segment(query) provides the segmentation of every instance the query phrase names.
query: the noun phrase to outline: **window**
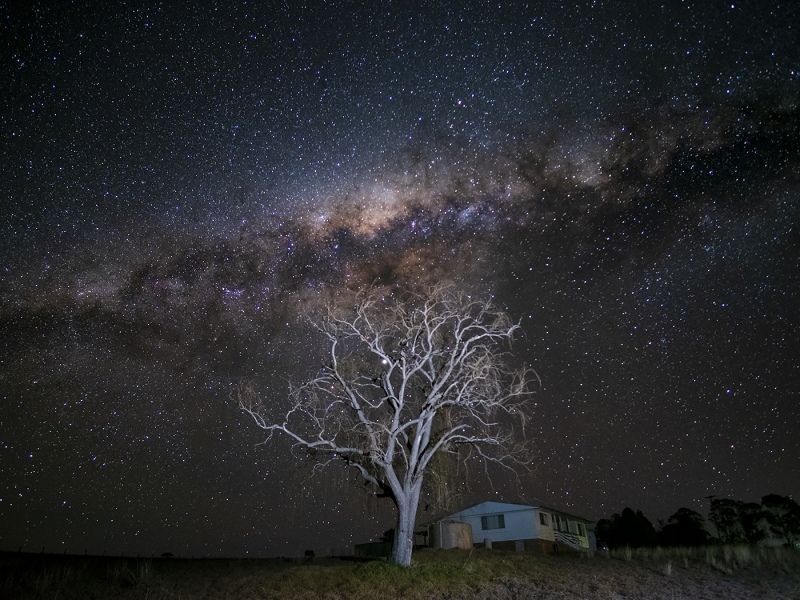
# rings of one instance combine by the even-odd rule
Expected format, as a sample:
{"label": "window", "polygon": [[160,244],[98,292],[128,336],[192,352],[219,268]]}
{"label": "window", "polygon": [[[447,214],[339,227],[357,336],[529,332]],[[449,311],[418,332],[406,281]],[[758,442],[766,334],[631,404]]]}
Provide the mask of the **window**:
{"label": "window", "polygon": [[569,533],[576,535],[578,534],[578,531],[577,522],[573,521],[568,521],[568,529]]}
{"label": "window", "polygon": [[557,531],[562,531],[562,527],[563,519],[558,515],[554,515],[553,518],[553,528]]}
{"label": "window", "polygon": [[540,524],[544,526],[548,526],[549,524],[549,520],[548,515],[547,513],[543,513],[539,512],[540,520]]}
{"label": "window", "polygon": [[500,529],[505,528],[504,517],[503,513],[498,515],[481,516],[481,525],[483,530]]}
{"label": "window", "polygon": [[586,537],[586,531],[584,525],[579,523],[577,527],[578,527],[578,535],[582,537]]}

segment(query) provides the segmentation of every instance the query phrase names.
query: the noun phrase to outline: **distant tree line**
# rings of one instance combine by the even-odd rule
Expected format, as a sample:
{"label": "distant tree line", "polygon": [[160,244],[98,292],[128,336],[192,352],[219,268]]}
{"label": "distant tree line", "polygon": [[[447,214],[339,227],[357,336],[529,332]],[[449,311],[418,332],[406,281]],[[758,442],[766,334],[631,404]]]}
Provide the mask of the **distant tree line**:
{"label": "distant tree line", "polygon": [[658,531],[640,510],[636,511],[626,507],[621,513],[599,521],[596,527],[597,540],[612,548],[628,546],[633,547],[660,546],[700,546],[714,543],[737,544],[757,544],[770,536],[788,546],[800,545],[800,505],[792,498],[772,494],[763,497],[760,504],[753,502],[749,503],[728,499],[712,499],[708,520],[713,523],[719,535],[714,538],[705,527],[705,517],[689,508],[679,508],[666,522],[660,521]]}

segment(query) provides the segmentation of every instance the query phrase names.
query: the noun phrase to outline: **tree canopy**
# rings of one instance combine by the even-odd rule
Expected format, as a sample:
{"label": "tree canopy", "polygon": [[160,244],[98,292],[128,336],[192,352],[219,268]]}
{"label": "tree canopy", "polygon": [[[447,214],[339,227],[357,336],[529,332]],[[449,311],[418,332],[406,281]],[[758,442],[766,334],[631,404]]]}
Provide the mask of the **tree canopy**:
{"label": "tree canopy", "polygon": [[705,518],[697,512],[687,508],[680,508],[671,516],[663,526],[658,536],[660,545],[667,546],[700,546],[710,543],[711,537],[705,526]]}
{"label": "tree canopy", "polygon": [[800,542],[800,506],[793,498],[773,494],[762,497],[762,504],[765,518],[773,535],[782,540],[788,545],[794,546]]}
{"label": "tree canopy", "polygon": [[724,543],[735,544],[756,544],[766,537],[766,530],[760,525],[766,516],[760,504],[754,502],[746,503],[742,501],[723,498],[712,500],[709,515],[709,519],[716,527],[720,541]]}
{"label": "tree canopy", "polygon": [[404,565],[410,564],[414,524],[424,477],[435,456],[445,452],[457,460],[477,456],[484,469],[491,463],[513,469],[529,467],[531,459],[524,431],[531,414],[529,383],[535,374],[528,368],[511,369],[504,346],[509,344],[519,326],[490,302],[480,302],[441,285],[417,294],[393,288],[371,288],[359,294],[351,303],[330,303],[321,319],[312,322],[329,349],[327,359],[319,371],[300,385],[290,387],[287,404],[268,402],[250,386],[238,389],[238,405],[271,437],[278,432],[298,447],[313,453],[322,465],[343,464],[357,471],[366,482],[394,501],[398,510],[391,560]]}
{"label": "tree canopy", "polygon": [[596,532],[598,539],[612,547],[621,547],[626,546],[635,547],[655,546],[657,542],[656,530],[652,524],[644,515],[641,510],[634,511],[630,508],[626,507],[621,514],[614,514],[608,519],[602,519],[597,523]]}

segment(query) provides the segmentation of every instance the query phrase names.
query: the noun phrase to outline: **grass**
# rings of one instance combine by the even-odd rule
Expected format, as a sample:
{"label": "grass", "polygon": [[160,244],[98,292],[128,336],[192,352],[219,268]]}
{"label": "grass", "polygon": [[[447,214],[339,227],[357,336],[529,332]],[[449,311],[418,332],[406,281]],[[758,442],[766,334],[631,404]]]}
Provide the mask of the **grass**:
{"label": "grass", "polygon": [[471,551],[426,549],[416,552],[411,568],[401,568],[381,560],[361,562],[329,558],[306,560],[282,559],[221,559],[199,560],[165,559],[136,559],[0,554],[0,598],[18,599],[124,598],[134,600],[163,600],[205,598],[269,599],[279,598],[379,600],[401,598],[449,598],[507,600],[513,598],[605,599],[638,598],[649,600],[723,598],[742,600],[752,598],[800,600],[800,552],[784,548],[718,546],[703,548],[675,548],[621,549],[609,552],[541,556],[476,548]]}
{"label": "grass", "polygon": [[665,548],[661,547],[632,549],[628,547],[613,550],[605,555],[628,561],[634,560],[663,562],[681,564],[688,568],[689,561],[702,562],[715,569],[728,574],[740,569],[757,568],[769,564],[779,568],[794,569],[800,568],[800,552],[789,547],[775,547],[736,545],[727,545],[723,546],[707,546],[694,548],[680,547]]}

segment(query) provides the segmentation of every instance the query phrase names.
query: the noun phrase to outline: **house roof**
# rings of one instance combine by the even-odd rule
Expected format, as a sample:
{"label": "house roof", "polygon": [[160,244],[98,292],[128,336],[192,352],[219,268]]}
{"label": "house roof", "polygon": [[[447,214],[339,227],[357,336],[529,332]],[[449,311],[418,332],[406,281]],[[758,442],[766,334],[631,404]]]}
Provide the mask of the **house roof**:
{"label": "house roof", "polygon": [[595,523],[595,521],[590,520],[583,517],[568,513],[560,509],[556,509],[544,506],[541,506],[536,508],[538,508],[546,510],[555,513],[573,518],[586,524]]}
{"label": "house roof", "polygon": [[544,506],[537,506],[507,503],[494,502],[488,501],[473,506],[445,517],[445,519],[449,519],[467,516],[474,516],[498,513],[503,513],[541,509],[561,515],[567,516],[586,524],[590,523],[594,523],[594,521],[557,509]]}
{"label": "house roof", "polygon": [[536,507],[526,505],[494,502],[488,501],[473,506],[458,512],[451,514],[450,518],[455,517],[477,515],[483,515],[491,513],[507,512],[522,511],[529,510]]}

